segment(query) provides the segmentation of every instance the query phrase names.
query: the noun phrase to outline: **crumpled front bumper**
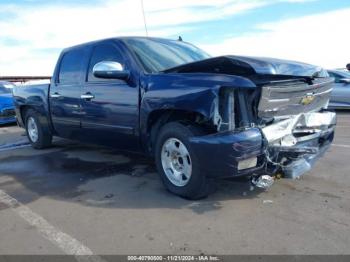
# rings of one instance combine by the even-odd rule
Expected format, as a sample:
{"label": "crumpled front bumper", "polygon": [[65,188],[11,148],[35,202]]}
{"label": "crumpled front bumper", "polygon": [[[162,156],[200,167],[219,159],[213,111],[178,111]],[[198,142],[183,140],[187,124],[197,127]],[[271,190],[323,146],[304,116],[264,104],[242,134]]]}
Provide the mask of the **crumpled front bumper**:
{"label": "crumpled front bumper", "polygon": [[268,126],[262,129],[262,132],[268,144],[266,155],[267,163],[272,169],[280,169],[286,177],[296,178],[310,170],[315,163],[325,152],[329,147],[334,137],[334,131],[336,123],[336,114],[333,112],[323,111],[325,112],[315,112],[300,114],[289,118]]}
{"label": "crumpled front bumper", "polygon": [[241,131],[228,131],[215,134],[191,138],[190,141],[200,163],[202,172],[211,177],[225,177],[246,176],[266,174],[271,174],[282,171],[288,177],[297,177],[308,171],[319,157],[325,152],[333,140],[336,121],[336,115],[332,112],[323,112],[307,113],[289,117],[287,119],[278,121],[263,128],[251,128]]}

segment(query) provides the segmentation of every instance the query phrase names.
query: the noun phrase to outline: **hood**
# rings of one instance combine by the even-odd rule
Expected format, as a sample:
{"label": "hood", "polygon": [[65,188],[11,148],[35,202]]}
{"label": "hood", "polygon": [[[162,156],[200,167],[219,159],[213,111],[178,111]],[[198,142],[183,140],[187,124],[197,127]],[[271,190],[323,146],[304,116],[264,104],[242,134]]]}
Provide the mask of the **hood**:
{"label": "hood", "polygon": [[0,108],[6,107],[10,107],[14,105],[13,98],[12,94],[0,94]]}
{"label": "hood", "polygon": [[249,64],[254,70],[258,74],[281,75],[305,76],[310,77],[315,77],[326,72],[320,67],[300,62],[278,59],[274,58],[256,57],[230,56],[229,58],[243,62]]}
{"label": "hood", "polygon": [[280,75],[287,76],[310,77],[320,77],[327,76],[326,71],[319,67],[299,62],[270,58],[263,58],[240,56],[221,56],[207,59],[178,66],[164,71],[165,73],[174,72],[182,73],[197,72],[214,73],[231,74],[245,76],[250,76],[255,74],[264,75]]}

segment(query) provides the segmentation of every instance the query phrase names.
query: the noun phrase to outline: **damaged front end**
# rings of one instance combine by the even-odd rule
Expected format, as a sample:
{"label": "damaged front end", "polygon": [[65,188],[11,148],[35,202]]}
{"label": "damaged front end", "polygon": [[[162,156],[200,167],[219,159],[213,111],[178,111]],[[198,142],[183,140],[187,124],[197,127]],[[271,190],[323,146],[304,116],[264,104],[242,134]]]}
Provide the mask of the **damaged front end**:
{"label": "damaged front end", "polygon": [[336,113],[325,111],[319,112],[303,113],[267,126],[261,129],[264,136],[268,144],[266,151],[266,155],[268,170],[272,173],[282,171],[286,178],[297,178],[306,172],[309,171],[317,159],[322,156],[329,146],[333,139],[336,122]]}
{"label": "damaged front end", "polygon": [[326,151],[333,139],[336,122],[336,114],[326,110],[332,89],[332,83],[333,79],[325,77],[319,77],[321,78],[279,81],[275,81],[261,86],[261,94],[258,106],[258,110],[257,114],[262,123],[261,130],[267,143],[266,153],[267,169],[270,173],[282,172],[285,177],[296,178],[309,171],[317,159]]}
{"label": "damaged front end", "polygon": [[[283,173],[287,177],[296,178],[308,171],[319,157],[325,152],[333,140],[336,121],[336,114],[327,110],[334,79],[329,77],[325,70],[314,66],[297,62],[274,59],[231,56],[213,58],[179,66],[165,71],[166,74],[181,74],[182,77],[187,76],[207,77],[216,83],[212,90],[215,97],[210,104],[210,114],[206,114],[206,122],[211,128],[212,132],[207,135],[191,138],[190,141],[200,160],[203,171],[210,177],[227,177],[250,176],[255,186],[265,188],[272,185],[274,174]],[[202,87],[209,82],[201,82]],[[197,97],[193,95],[192,102]]]}
{"label": "damaged front end", "polygon": [[[266,188],[271,187],[275,174],[281,174],[289,178],[297,178],[309,171],[314,164],[325,152],[333,140],[336,121],[336,114],[326,110],[332,86],[332,79],[326,77],[310,80],[296,79],[290,80],[274,81],[260,85],[256,90],[245,90],[237,88],[221,88],[217,112],[220,117],[213,118],[213,122],[217,128],[216,134],[193,138],[191,141],[201,157],[203,163],[211,163],[207,165],[203,165],[210,176],[232,177],[237,176],[251,176],[253,185],[257,187]],[[211,161],[213,155],[217,156],[215,161]]]}

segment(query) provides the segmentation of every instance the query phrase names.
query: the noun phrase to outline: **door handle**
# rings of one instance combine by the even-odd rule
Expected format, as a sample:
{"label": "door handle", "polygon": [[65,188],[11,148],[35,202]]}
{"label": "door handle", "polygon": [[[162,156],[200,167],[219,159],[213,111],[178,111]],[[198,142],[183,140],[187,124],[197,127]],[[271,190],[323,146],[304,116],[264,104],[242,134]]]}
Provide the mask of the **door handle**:
{"label": "door handle", "polygon": [[88,93],[81,95],[81,99],[90,100],[94,98],[94,94],[93,96],[91,93]]}
{"label": "door handle", "polygon": [[54,93],[49,96],[52,98],[59,98],[62,96],[57,92]]}

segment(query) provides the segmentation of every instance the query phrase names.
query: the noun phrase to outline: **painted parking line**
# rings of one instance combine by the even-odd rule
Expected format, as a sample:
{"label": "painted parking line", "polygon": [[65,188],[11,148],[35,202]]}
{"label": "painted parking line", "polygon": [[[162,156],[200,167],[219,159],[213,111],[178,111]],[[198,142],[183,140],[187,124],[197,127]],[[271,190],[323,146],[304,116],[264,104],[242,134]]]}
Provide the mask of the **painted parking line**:
{"label": "painted parking line", "polygon": [[331,145],[337,147],[350,148],[350,145],[334,144]]}
{"label": "painted parking line", "polygon": [[77,240],[69,235],[59,230],[52,225],[46,220],[42,217],[34,212],[32,210],[15,199],[2,190],[0,190],[0,203],[4,204],[10,208],[29,224],[35,228],[36,228],[38,232],[52,243],[59,248],[65,253],[69,255],[74,255],[77,261],[81,262],[85,261],[90,262],[105,262],[101,257],[94,255],[92,251],[87,247]]}

